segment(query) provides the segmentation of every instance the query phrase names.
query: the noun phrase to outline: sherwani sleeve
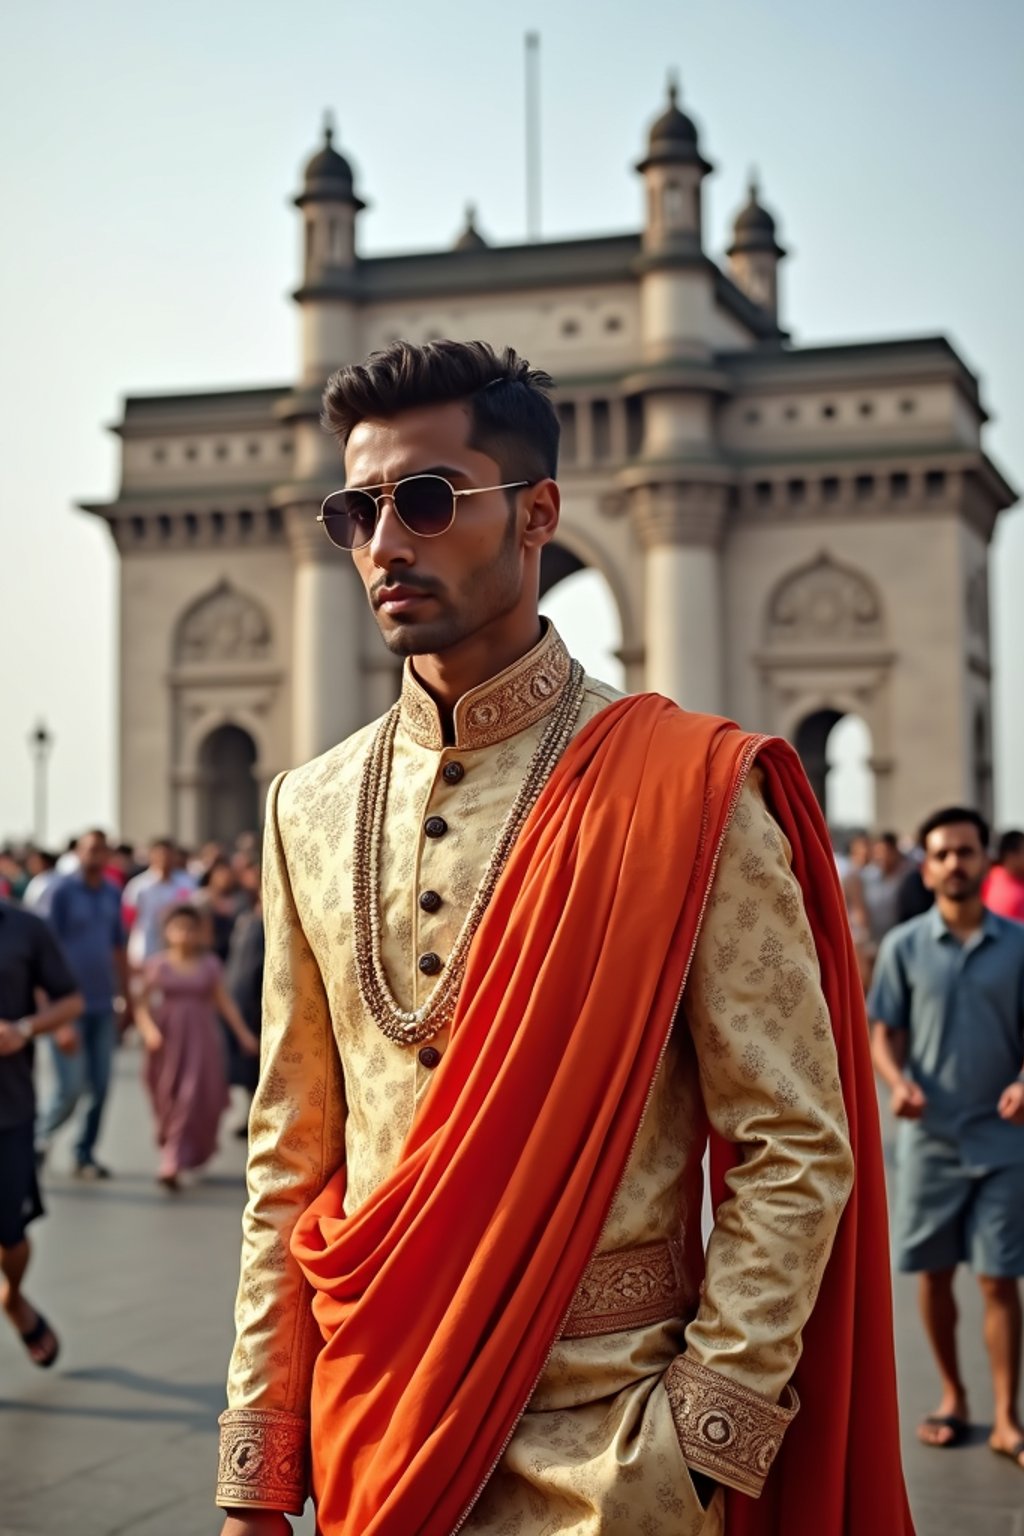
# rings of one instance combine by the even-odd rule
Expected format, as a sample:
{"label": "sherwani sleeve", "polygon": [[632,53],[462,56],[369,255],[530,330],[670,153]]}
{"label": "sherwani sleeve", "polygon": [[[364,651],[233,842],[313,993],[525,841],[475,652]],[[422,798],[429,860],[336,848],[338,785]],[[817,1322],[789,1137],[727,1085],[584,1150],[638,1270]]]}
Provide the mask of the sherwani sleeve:
{"label": "sherwani sleeve", "polygon": [[217,1503],[225,1507],[265,1508],[300,1513],[308,1492],[308,1434],[312,1372],[320,1341],[311,1310],[311,1290],[290,1252],[289,1243],[296,1221],[344,1159],[344,1104],[342,1075],[323,978],[300,921],[281,832],[281,802],[288,793],[285,774],[270,789],[264,844],[263,895],[266,942],[259,1084],[252,1104],[241,1273],[236,1305],[236,1340],[228,1373],[228,1408],[222,1417]]}
{"label": "sherwani sleeve", "polygon": [[721,850],[683,1004],[685,1020],[695,1046],[705,1107],[713,1128],[739,1149],[740,1163],[727,1175],[728,1195],[715,1210],[698,1312],[686,1330],[686,1347],[665,1378],[681,1448],[690,1466],[742,1492],[757,1496],[798,1403],[789,1381],[801,1351],[801,1340],[854,1176],[834,1039],[801,890],[791,870],[789,845],[766,807],[756,775],[746,784]]}

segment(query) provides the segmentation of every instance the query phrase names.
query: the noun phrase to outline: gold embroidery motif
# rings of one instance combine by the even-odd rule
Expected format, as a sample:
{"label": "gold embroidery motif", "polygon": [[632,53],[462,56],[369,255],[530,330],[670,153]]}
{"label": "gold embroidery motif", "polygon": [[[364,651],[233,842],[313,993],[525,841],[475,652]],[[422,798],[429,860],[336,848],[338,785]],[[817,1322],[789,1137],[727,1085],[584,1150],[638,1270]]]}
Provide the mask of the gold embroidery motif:
{"label": "gold embroidery motif", "polygon": [[284,1412],[268,1410],[237,1409],[224,1412],[219,1420],[221,1430],[217,1493],[217,1504],[222,1507],[261,1507],[297,1514],[302,1512],[308,1492],[308,1447],[309,1427],[306,1421]]}
{"label": "gold embroidery motif", "polygon": [[667,1239],[595,1256],[585,1270],[561,1334],[562,1339],[583,1338],[633,1329],[685,1316],[692,1299],[684,1282],[682,1256]]}
{"label": "gold embroidery motif", "polygon": [[665,1388],[671,1405],[680,1447],[688,1465],[741,1492],[757,1497],[780,1447],[785,1430],[799,1408],[799,1400],[791,1385],[786,1388],[788,1403],[785,1407],[735,1382],[722,1373],[703,1366],[684,1354],[674,1361],[665,1375]]}
{"label": "gold embroidery motif", "polygon": [[[570,656],[553,626],[547,623],[543,637],[534,648],[511,667],[460,698],[454,712],[455,747],[466,750],[490,747],[531,727],[552,710],[569,678]],[[433,700],[420,685],[408,660],[404,669],[400,705],[401,724],[417,745],[440,752],[445,745],[439,714]]]}

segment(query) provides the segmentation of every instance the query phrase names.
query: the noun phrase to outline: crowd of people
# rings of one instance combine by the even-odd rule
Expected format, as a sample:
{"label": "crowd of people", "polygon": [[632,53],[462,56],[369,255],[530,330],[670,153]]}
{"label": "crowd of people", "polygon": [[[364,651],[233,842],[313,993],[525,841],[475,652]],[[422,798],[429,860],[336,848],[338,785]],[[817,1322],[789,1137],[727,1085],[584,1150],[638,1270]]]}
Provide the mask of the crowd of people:
{"label": "crowd of people", "polygon": [[[26,1300],[22,1286],[30,1255],[27,1225],[42,1212],[40,1176],[55,1157],[63,1128],[71,1127],[71,1172],[79,1179],[106,1181],[112,1176],[99,1145],[117,1049],[132,1040],[144,1049],[142,1074],[152,1111],[160,1186],[174,1196],[197,1179],[216,1150],[222,1120],[235,1084],[251,1096],[256,1086],[264,946],[257,839],[246,835],[232,848],[209,842],[192,857],[168,838],[156,839],[142,861],[129,846],[111,844],[101,830],[90,830],[73,840],[60,856],[39,849],[5,850],[0,859],[0,1265],[4,1280],[3,1303],[32,1360],[43,1368],[52,1365],[59,1351],[58,1337],[41,1312]],[[36,1039],[51,1058],[45,1097],[37,1099],[34,1057]]]}
{"label": "crowd of people", "polygon": [[[144,1053],[142,1073],[152,1108],[160,1185],[174,1195],[198,1176],[215,1151],[231,1085],[256,1089],[264,945],[257,841],[250,834],[230,848],[210,842],[192,856],[165,837],[151,843],[145,859],[90,829],[58,855],[34,848],[0,854],[0,1056],[10,1058],[0,1076],[0,1254],[6,1309],[36,1365],[51,1366],[60,1348],[54,1328],[25,1298],[22,1285],[29,1255],[26,1226],[42,1209],[39,1180],[64,1128],[73,1122],[72,1172],[85,1180],[112,1176],[98,1150],[115,1052],[134,1028]],[[1024,1270],[1024,831],[1005,831],[989,858],[989,827],[974,810],[953,807],[929,817],[912,846],[888,831],[852,834],[835,852],[864,987],[876,1066],[891,1093],[892,1111],[902,1123],[894,1228],[896,1267],[919,1274],[921,1316],[943,1385],[939,1404],[920,1424],[920,1438],[939,1449],[958,1444],[967,1434],[968,1410],[958,1363],[953,1277],[960,1262],[972,1267],[981,1285],[995,1401],[992,1447],[1024,1466],[1024,1442],[1015,1416],[1022,1314],[1016,1280]],[[51,1056],[46,1098],[37,1105],[32,1055],[36,1035]]]}

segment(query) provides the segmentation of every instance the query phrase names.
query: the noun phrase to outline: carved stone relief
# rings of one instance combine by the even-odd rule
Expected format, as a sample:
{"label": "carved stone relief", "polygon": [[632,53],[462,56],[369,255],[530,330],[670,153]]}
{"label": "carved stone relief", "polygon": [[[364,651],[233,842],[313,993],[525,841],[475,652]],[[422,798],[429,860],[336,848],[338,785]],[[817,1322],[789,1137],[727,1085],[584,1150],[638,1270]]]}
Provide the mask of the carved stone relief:
{"label": "carved stone relief", "polygon": [[875,641],[883,636],[883,620],[878,592],[865,576],[854,570],[838,564],[825,552],[812,563],[794,572],[780,583],[770,600],[767,619],[767,637],[770,642]]}
{"label": "carved stone relief", "polygon": [[178,628],[175,647],[175,661],[180,665],[212,663],[265,661],[272,653],[272,633],[267,613],[255,600],[239,592],[225,579],[212,591],[201,598],[187,611]]}

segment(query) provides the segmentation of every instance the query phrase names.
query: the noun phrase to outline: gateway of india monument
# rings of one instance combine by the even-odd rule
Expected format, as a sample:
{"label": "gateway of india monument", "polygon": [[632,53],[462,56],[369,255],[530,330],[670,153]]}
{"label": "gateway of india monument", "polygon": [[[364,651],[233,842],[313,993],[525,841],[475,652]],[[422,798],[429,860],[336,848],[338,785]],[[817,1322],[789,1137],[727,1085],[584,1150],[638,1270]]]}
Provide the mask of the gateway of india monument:
{"label": "gateway of india monument", "polygon": [[511,345],[555,376],[562,429],[563,519],[557,545],[546,552],[545,589],[586,567],[604,576],[617,611],[626,688],[659,690],[691,709],[719,712],[796,742],[820,797],[825,793],[827,735],[844,715],[859,715],[870,729],[877,822],[909,831],[933,804],[961,800],[991,811],[992,706],[987,557],[995,521],[1016,495],[985,453],[979,382],[943,336],[802,348],[788,344],[777,274],[785,253],[755,185],[736,219],[723,262],[709,254],[702,216],[702,184],[712,168],[674,86],[637,163],[639,232],[507,246],[488,246],[470,217],[452,249],[372,258],[359,253],[360,189],[329,128],[294,200],[302,228],[300,376],[276,387],[127,398],[118,431],[124,450],[117,499],[83,509],[107,521],[120,555],[121,832],[137,840],[169,830],[187,845],[257,826],[271,776],[316,755],[387,708],[397,695],[398,669],[382,646],[350,558],[334,549],[315,520],[322,498],[342,481],[337,447],[318,425],[321,389],[331,370],[401,336],[417,342],[444,336]]}

